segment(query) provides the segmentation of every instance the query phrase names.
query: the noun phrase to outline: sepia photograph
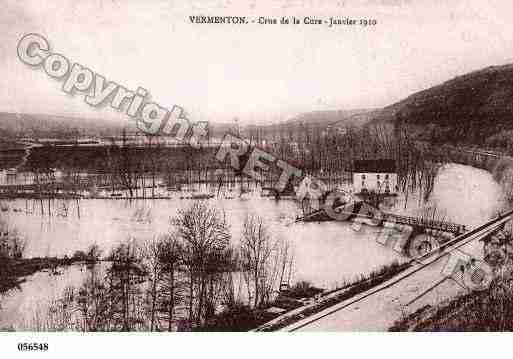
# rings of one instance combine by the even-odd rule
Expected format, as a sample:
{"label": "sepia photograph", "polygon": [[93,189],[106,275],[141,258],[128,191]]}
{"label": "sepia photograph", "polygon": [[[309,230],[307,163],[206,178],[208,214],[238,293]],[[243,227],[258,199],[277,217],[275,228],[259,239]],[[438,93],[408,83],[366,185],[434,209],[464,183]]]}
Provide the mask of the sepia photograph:
{"label": "sepia photograph", "polygon": [[236,343],[240,332],[259,350],[271,350],[265,338],[301,338],[291,332],[318,333],[339,343],[352,341],[351,333],[365,333],[360,346],[375,335],[398,339],[396,332],[512,332],[513,326],[513,5],[512,1],[442,0],[289,0],[277,1],[183,0],[0,0],[0,340],[0,354],[31,352],[56,354],[68,337],[85,352],[102,353],[92,340],[109,340],[119,333],[116,344],[152,340],[162,344],[194,339],[196,348],[222,333]]}

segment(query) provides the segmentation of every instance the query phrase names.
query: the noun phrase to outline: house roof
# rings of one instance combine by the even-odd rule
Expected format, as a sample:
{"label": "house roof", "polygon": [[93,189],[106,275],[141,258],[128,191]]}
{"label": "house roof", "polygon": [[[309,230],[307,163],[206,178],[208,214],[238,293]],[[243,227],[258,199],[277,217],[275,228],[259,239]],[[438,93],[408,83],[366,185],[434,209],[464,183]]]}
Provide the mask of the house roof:
{"label": "house roof", "polygon": [[354,172],[371,173],[386,173],[384,172],[391,173],[396,172],[396,161],[392,159],[377,159],[373,160],[354,160]]}

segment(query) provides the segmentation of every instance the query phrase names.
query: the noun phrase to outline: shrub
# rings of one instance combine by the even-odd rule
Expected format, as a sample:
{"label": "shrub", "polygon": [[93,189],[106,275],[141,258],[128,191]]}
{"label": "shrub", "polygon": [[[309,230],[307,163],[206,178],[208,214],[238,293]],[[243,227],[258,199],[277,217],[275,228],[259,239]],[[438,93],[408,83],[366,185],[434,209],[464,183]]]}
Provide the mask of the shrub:
{"label": "shrub", "polygon": [[306,281],[300,281],[291,288],[282,292],[282,294],[288,297],[298,299],[303,298],[312,297],[322,292],[323,290],[313,286],[310,282]]}

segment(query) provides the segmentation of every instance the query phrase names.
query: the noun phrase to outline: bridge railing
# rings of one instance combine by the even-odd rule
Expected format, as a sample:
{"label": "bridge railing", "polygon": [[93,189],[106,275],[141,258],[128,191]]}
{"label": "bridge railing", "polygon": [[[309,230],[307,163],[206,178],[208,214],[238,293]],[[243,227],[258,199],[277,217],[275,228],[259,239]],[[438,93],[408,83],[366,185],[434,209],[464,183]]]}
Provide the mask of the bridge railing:
{"label": "bridge railing", "polygon": [[455,223],[433,220],[423,218],[403,216],[397,215],[390,215],[389,220],[392,220],[398,223],[411,225],[415,225],[454,233],[462,233],[466,230],[464,225],[460,225]]}

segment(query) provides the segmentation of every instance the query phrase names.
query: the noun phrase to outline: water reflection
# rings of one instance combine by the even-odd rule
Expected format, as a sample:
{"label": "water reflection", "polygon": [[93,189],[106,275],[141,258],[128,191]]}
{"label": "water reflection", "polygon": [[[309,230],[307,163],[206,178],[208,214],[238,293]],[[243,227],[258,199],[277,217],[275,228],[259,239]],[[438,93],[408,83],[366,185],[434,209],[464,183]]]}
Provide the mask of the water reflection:
{"label": "water reflection", "polygon": [[[379,228],[365,227],[356,232],[348,223],[335,222],[291,224],[300,212],[293,201],[276,201],[264,198],[251,197],[247,199],[211,199],[210,203],[223,210],[230,225],[233,244],[238,244],[244,219],[248,213],[256,213],[266,220],[274,236],[289,241],[294,253],[293,281],[306,280],[317,286],[330,289],[347,280],[369,272],[396,259],[401,259],[400,255],[374,241]],[[169,220],[179,209],[190,205],[192,201],[183,199],[161,200],[120,200],[90,199],[79,201],[53,201],[54,209],[64,205],[68,207],[67,216],[60,215],[48,216],[39,214],[32,201],[19,199],[4,203],[9,208],[2,213],[10,225],[16,227],[24,237],[28,239],[27,256],[55,256],[72,255],[74,251],[86,249],[90,244],[97,244],[107,253],[112,247],[131,237],[144,242],[170,230]],[[428,203],[423,203],[415,193],[410,193],[408,203],[400,196],[395,203],[388,204],[395,213],[415,215],[419,213],[427,206],[437,206],[450,221],[473,226],[492,216],[501,203],[502,195],[500,188],[488,172],[461,165],[445,166],[437,177],[432,195]],[[84,269],[79,266],[66,268],[62,276],[55,277],[43,272],[34,275],[21,285],[21,291],[13,292],[2,300],[0,327],[5,327],[28,320],[26,313],[32,313],[53,298],[58,298],[67,285],[79,286],[84,279]],[[76,214],[80,205],[80,219]]]}

